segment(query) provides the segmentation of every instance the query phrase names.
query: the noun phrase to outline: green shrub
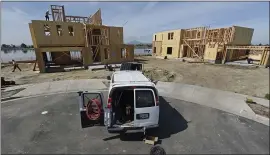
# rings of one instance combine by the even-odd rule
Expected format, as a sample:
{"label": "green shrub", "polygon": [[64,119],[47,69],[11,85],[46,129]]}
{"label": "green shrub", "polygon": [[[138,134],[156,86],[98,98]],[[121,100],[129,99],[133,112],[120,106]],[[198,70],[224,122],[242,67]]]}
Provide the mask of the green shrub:
{"label": "green shrub", "polygon": [[248,98],[246,98],[246,103],[253,103],[253,100]]}

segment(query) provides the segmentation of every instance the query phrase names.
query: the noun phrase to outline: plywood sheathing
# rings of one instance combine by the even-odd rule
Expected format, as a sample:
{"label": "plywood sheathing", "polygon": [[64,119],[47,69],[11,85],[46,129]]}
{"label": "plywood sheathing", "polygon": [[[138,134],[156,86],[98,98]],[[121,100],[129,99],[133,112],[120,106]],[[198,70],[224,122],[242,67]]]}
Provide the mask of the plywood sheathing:
{"label": "plywood sheathing", "polygon": [[152,52],[154,56],[161,56],[162,54],[162,41],[153,41],[152,46]]}
{"label": "plywood sheathing", "polygon": [[32,40],[34,48],[37,48],[36,36],[34,32],[34,30],[31,23],[29,23],[29,27]]}
{"label": "plywood sheathing", "polygon": [[89,24],[98,25],[102,25],[101,10],[102,9],[98,9],[98,11],[96,13],[89,17],[88,22]]}
{"label": "plywood sheathing", "polygon": [[134,45],[124,45],[127,51],[127,56],[126,61],[134,61]]}
{"label": "plywood sheathing", "polygon": [[45,73],[45,63],[43,59],[43,53],[42,55],[41,49],[37,48],[35,48],[35,53],[37,61],[37,62],[39,69],[40,73]]}
{"label": "plywood sheathing", "polygon": [[[65,22],[44,21],[39,20],[32,20],[31,26],[33,30],[34,38],[32,36],[32,40],[35,40],[37,48],[44,47],[72,47],[72,46],[76,47],[81,46],[83,47],[85,43],[83,28],[83,26],[81,23]],[[57,25],[61,26],[62,31],[62,35],[60,36],[58,35],[57,30]],[[45,35],[45,28],[43,27],[49,27],[50,35],[48,36]],[[74,32],[74,36],[70,36],[69,31],[69,27],[71,26],[72,27]]]}
{"label": "plywood sheathing", "polygon": [[92,53],[90,48],[89,47],[85,47],[84,49],[83,47],[82,54],[83,64],[85,67],[91,65],[93,62],[92,57]]}
{"label": "plywood sheathing", "polygon": [[251,42],[254,31],[254,29],[245,27],[236,26],[232,26],[233,30],[233,35],[232,39],[230,43],[230,45],[235,45],[239,46],[239,45],[243,46],[247,46],[251,45]]}

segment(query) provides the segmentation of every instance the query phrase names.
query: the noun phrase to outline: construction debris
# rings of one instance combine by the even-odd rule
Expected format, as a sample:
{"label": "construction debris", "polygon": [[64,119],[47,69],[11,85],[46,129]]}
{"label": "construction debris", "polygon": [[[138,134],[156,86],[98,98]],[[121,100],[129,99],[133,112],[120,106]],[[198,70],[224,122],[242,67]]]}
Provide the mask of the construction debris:
{"label": "construction debris", "polygon": [[176,73],[166,70],[158,68],[154,68],[156,69],[145,69],[143,70],[143,74],[147,77],[152,81],[159,81],[170,82],[174,81],[175,77],[176,77]]}
{"label": "construction debris", "polygon": [[7,81],[3,78],[5,77],[1,77],[1,87],[4,86],[15,85],[15,81]]}
{"label": "construction debris", "polygon": [[155,144],[158,140],[158,137],[148,136],[146,136],[143,140],[146,144],[155,145]]}

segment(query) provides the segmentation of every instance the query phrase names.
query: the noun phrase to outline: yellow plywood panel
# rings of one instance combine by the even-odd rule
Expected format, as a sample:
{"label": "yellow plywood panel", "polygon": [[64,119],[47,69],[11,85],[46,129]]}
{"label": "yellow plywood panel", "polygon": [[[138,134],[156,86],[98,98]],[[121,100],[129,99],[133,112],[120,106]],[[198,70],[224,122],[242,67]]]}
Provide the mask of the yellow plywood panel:
{"label": "yellow plywood panel", "polygon": [[[180,55],[180,42],[181,30],[173,30],[169,31],[166,31],[157,33],[153,35],[153,42],[155,42],[156,52],[155,56],[167,56],[170,58],[178,58]],[[172,52],[171,54],[167,54],[167,49],[168,47],[172,47]],[[174,35],[171,35],[172,34]]]}
{"label": "yellow plywood panel", "polygon": [[33,24],[29,23],[29,27],[32,40],[34,48],[37,48],[36,37],[34,33],[34,31],[32,27],[32,25]]}
{"label": "yellow plywood panel", "polygon": [[88,66],[92,64],[93,62],[92,57],[92,53],[90,47],[86,47],[88,48],[83,48],[82,52],[83,64],[84,66]]}
{"label": "yellow plywood panel", "polygon": [[[38,21],[34,20],[31,25],[34,32],[35,36],[36,43],[38,47],[55,46],[60,46],[58,47],[65,46],[84,46],[85,42],[85,40],[83,28],[83,24],[79,23],[69,22],[64,22],[44,21]],[[62,29],[62,33],[60,37],[57,31],[57,27],[58,25]],[[49,28],[50,35],[48,37],[45,33],[46,26],[48,28]],[[69,32],[69,27],[72,27],[74,36],[71,36]]]}
{"label": "yellow plywood panel", "polygon": [[[179,53],[180,49],[179,45],[172,46],[170,45],[162,45],[162,52],[161,56],[167,56],[169,58],[178,58]],[[172,47],[172,54],[168,54],[167,51],[167,49],[170,47]]]}
{"label": "yellow plywood panel", "polygon": [[106,46],[102,45],[104,46],[100,46],[100,50],[101,62],[106,63],[104,64],[109,63],[110,63],[111,59],[110,50],[110,46]]}
{"label": "yellow plywood panel", "polygon": [[[174,30],[161,32],[155,33],[153,36],[153,40],[151,41],[162,41],[167,43],[169,40],[169,43],[173,43],[173,41],[180,40],[180,35],[181,29],[177,30]],[[173,33],[173,39],[171,40],[167,39],[170,37],[168,37],[169,33]]]}
{"label": "yellow plywood panel", "polygon": [[161,56],[162,54],[162,41],[154,41],[152,44],[152,52],[153,56]]}
{"label": "yellow plywood panel", "polygon": [[43,54],[39,48],[35,48],[36,59],[37,61],[40,72],[41,73],[45,73],[45,63],[43,59]]}
{"label": "yellow plywood panel", "polygon": [[214,60],[212,61],[216,60],[216,58],[218,50],[218,44],[213,45],[215,46],[208,44],[207,44],[205,48],[204,57],[205,60]]}
{"label": "yellow plywood panel", "polygon": [[254,60],[261,60],[262,58],[262,54],[257,54],[259,55],[249,55],[248,57]]}
{"label": "yellow plywood panel", "polygon": [[123,27],[109,27],[109,36],[110,44],[123,44],[124,40],[123,42]]}
{"label": "yellow plywood panel", "polygon": [[233,45],[250,45],[251,43],[252,38],[254,30],[255,29],[250,28],[235,26],[233,26],[234,32],[235,30],[233,41],[230,43]]}
{"label": "yellow plywood panel", "polygon": [[126,49],[127,49],[127,53],[128,59],[129,61],[133,61],[134,59],[134,45],[125,45]]}

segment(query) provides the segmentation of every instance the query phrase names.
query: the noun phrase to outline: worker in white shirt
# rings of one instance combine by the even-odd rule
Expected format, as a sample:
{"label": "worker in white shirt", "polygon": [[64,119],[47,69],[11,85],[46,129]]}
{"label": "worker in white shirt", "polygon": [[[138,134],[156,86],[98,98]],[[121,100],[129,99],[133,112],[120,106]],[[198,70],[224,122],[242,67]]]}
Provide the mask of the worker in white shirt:
{"label": "worker in white shirt", "polygon": [[16,60],[12,60],[12,63],[14,67],[12,72],[14,72],[17,67],[21,72],[20,66],[19,68],[18,64],[14,61]]}
{"label": "worker in white shirt", "polygon": [[49,15],[49,10],[47,10],[45,15],[46,21],[49,21],[49,17],[50,13]]}

